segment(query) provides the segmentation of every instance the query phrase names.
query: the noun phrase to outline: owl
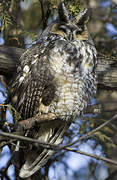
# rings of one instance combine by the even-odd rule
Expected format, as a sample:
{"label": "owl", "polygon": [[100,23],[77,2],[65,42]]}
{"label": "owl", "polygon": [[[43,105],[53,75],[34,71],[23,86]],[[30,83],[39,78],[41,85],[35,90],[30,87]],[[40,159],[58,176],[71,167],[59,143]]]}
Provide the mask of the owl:
{"label": "owl", "polygon": [[[74,117],[81,115],[89,102],[96,92],[96,76],[95,69],[97,62],[97,53],[93,42],[88,32],[86,24],[88,17],[87,13],[87,9],[83,9],[78,15],[77,17],[71,17],[64,4],[65,3],[60,3],[58,7],[58,18],[49,25],[40,36],[39,40],[31,47],[24,52],[20,59],[20,63],[18,65],[13,79],[11,83],[12,90],[10,95],[11,99],[11,104],[17,111],[21,116],[21,120],[50,113],[55,115],[55,120],[44,124],[36,125],[31,130],[25,134],[28,136],[37,139],[41,141],[58,145],[63,142],[62,141],[65,133],[69,127]],[[22,166],[20,170],[19,176],[23,178],[29,177],[41,168],[47,162],[51,155],[55,153],[54,150],[50,150],[42,148],[36,145],[29,146],[25,149],[25,154]]]}

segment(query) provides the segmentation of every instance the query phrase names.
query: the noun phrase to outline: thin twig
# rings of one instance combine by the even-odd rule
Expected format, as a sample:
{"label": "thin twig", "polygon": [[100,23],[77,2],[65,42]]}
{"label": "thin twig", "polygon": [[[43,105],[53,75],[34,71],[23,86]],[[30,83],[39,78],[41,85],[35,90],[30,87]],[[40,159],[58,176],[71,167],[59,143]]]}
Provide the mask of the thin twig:
{"label": "thin twig", "polygon": [[38,140],[31,138],[19,135],[13,134],[14,133],[10,134],[12,133],[1,132],[0,130],[0,136],[3,136],[7,138],[8,139],[9,138],[16,139],[21,141],[25,141],[33,143],[37,143],[41,146],[48,149],[54,149],[52,148],[57,149],[58,147],[58,146],[53,144],[42,142]]}
{"label": "thin twig", "polygon": [[10,179],[7,174],[8,168],[9,168],[11,164],[12,156],[8,162],[7,161],[6,167],[1,169],[0,172],[2,178],[6,177],[8,180],[10,180]]}
{"label": "thin twig", "polygon": [[41,6],[42,14],[42,18],[43,26],[43,30],[47,27],[47,23],[45,14],[44,9],[43,1],[41,0],[39,0]]}
{"label": "thin twig", "polygon": [[80,154],[94,158],[98,160],[100,160],[104,161],[108,163],[110,163],[117,166],[117,161],[112,160],[101,156],[95,155],[85,152],[78,150],[76,150],[72,148],[68,147],[69,148],[65,148],[65,150],[74,152]]}
{"label": "thin twig", "polygon": [[67,144],[66,145],[61,148],[64,148],[69,147],[77,143],[78,143],[78,142],[90,137],[100,130],[104,127],[110,123],[114,120],[117,119],[117,114],[115,115],[109,120],[105,122],[93,130],[89,132],[83,136],[71,143]]}
{"label": "thin twig", "polygon": [[0,133],[1,136],[6,136],[4,137],[16,139],[21,141],[25,141],[34,143],[38,143],[41,146],[48,149],[61,150],[65,150],[74,152],[82,154],[88,156],[95,158],[99,160],[102,160],[106,162],[111,163],[115,165],[117,165],[117,162],[100,156],[94,155],[84,152],[68,147],[71,146],[74,144],[78,143],[78,142],[87,138],[93,135],[98,131],[103,128],[103,127],[107,125],[111,122],[117,118],[117,115],[114,116],[109,120],[96,128],[80,138],[72,143],[68,144],[64,146],[60,146],[53,144],[42,142],[38,140],[27,137],[22,136],[9,133],[1,132]]}
{"label": "thin twig", "polygon": [[17,141],[12,139],[8,141],[4,141],[0,143],[0,149],[1,149],[5,146],[11,144],[15,141]]}
{"label": "thin twig", "polygon": [[100,160],[104,161],[108,163],[113,163],[111,164],[117,165],[117,161],[112,160],[107,158],[95,155],[88,153],[78,150],[74,149],[69,147],[63,148],[60,146],[53,144],[42,142],[35,139],[30,138],[22,136],[16,135],[9,133],[0,132],[0,135],[3,136],[16,139],[18,140],[25,141],[33,143],[37,143],[41,146],[48,149],[60,150],[64,150],[63,149],[67,151],[70,151],[80,154],[87,156],[89,156],[98,160]]}
{"label": "thin twig", "polygon": [[117,161],[112,160],[110,159],[95,155],[92,155],[92,154],[80,151],[73,148],[67,147],[69,146],[73,146],[71,145],[75,144],[80,141],[85,139],[86,138],[91,136],[101,129],[105,126],[109,124],[111,122],[117,118],[117,115],[114,116],[109,120],[96,128],[90,132],[80,138],[72,143],[68,144],[64,146],[60,146],[53,144],[42,142],[38,140],[26,137],[13,134],[9,133],[0,132],[0,135],[3,136],[19,140],[24,141],[35,143],[37,143],[41,146],[48,149],[61,150],[65,150],[74,152],[84,155],[92,157],[96,159],[104,161],[108,163],[113,163],[111,164],[117,165]]}

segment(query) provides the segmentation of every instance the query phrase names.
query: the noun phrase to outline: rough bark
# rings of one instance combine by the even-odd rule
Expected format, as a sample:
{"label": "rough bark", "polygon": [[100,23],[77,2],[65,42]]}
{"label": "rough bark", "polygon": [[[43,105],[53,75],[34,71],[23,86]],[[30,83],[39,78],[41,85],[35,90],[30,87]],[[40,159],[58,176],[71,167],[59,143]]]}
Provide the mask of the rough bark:
{"label": "rough bark", "polygon": [[12,75],[15,70],[17,65],[19,61],[19,59],[21,55],[24,51],[24,49],[14,47],[0,46],[0,75],[4,75],[7,78],[11,78]]}

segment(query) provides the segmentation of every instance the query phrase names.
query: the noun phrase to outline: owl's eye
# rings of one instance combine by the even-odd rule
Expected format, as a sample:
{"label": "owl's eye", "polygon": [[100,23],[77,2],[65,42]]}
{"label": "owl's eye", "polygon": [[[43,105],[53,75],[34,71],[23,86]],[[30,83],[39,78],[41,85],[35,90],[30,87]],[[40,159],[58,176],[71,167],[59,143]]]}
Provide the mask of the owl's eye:
{"label": "owl's eye", "polygon": [[79,30],[76,30],[75,34],[76,32],[76,35],[82,34],[82,30],[81,29],[77,29]]}
{"label": "owl's eye", "polygon": [[60,26],[59,29],[60,30],[64,32],[65,33],[67,33],[67,30],[65,26]]}

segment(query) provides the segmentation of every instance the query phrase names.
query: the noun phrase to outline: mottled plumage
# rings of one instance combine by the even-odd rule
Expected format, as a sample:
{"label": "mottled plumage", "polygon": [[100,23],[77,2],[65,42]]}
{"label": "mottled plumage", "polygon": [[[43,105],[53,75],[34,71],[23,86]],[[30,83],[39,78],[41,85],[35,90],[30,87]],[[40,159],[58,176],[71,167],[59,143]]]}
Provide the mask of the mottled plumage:
{"label": "mottled plumage", "polygon": [[[32,117],[38,114],[46,114],[51,113],[55,114],[57,118],[55,122],[51,122],[47,124],[42,125],[36,129],[36,137],[40,140],[57,144],[60,144],[62,141],[64,133],[68,127],[65,122],[69,123],[75,115],[80,115],[86,107],[89,102],[96,91],[96,81],[95,68],[97,59],[96,55],[97,55],[95,47],[93,43],[87,30],[86,24],[87,18],[87,10],[85,9],[79,13],[78,17],[74,18],[70,18],[68,12],[65,7],[63,3],[59,4],[58,13],[59,16],[57,20],[49,25],[46,30],[42,34],[38,42],[30,48],[26,50],[20,59],[20,63],[17,68],[17,71],[14,77],[12,84],[12,92],[11,94],[12,104],[15,108],[21,114],[22,120]],[[41,168],[46,162],[53,153],[53,151],[49,150],[45,150],[39,147],[31,148],[26,158],[25,165],[21,168],[20,175],[22,177],[27,177],[31,175]]]}

